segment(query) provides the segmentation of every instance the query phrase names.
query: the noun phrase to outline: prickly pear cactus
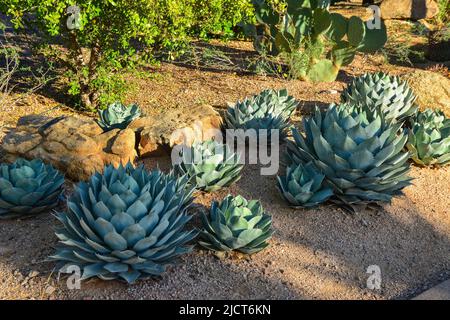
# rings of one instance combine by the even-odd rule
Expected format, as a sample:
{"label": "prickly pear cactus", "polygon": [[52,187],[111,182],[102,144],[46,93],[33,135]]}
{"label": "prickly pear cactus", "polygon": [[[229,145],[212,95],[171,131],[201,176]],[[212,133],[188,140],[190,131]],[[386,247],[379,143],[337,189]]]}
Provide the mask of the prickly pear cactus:
{"label": "prickly pear cactus", "polygon": [[[329,13],[330,0],[287,0],[285,10],[281,13],[277,11],[265,0],[252,0],[255,8],[255,13],[258,23],[256,30],[254,45],[258,52],[275,56],[282,54],[291,54],[297,51],[304,51],[309,45],[319,49],[308,57],[309,62],[303,73],[299,73],[302,79],[315,82],[335,80],[341,67],[351,64],[357,52],[373,52],[383,47],[387,40],[387,34],[385,25],[382,21],[377,28],[371,28],[360,18],[355,16],[347,18],[337,13]],[[328,47],[332,48],[328,51],[324,51]]]}

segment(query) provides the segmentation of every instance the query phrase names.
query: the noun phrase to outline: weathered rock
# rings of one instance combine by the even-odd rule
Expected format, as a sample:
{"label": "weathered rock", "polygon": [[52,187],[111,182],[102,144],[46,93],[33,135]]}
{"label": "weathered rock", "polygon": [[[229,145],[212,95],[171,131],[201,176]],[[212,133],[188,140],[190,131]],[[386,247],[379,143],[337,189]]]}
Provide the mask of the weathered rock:
{"label": "weathered rock", "polygon": [[381,4],[382,19],[405,19],[414,20],[427,19],[435,17],[439,12],[439,8],[437,4],[434,0],[384,0]]}
{"label": "weathered rock", "polygon": [[416,70],[401,77],[407,81],[415,93],[418,97],[417,103],[422,111],[427,108],[442,110],[449,118],[450,116],[450,80],[441,74],[429,71],[420,70]]}
{"label": "weathered rock", "polygon": [[138,148],[139,155],[143,157],[166,153],[169,148],[179,144],[185,144],[189,145],[196,141],[202,141],[210,139],[215,136],[220,129],[222,124],[222,119],[218,113],[210,106],[205,105],[201,106],[196,106],[188,110],[173,109],[154,117],[144,117],[136,120],[130,124],[129,128],[139,133],[140,137]]}
{"label": "weathered rock", "polygon": [[19,119],[17,127],[11,130],[4,138],[1,147],[6,153],[6,160],[13,161],[18,157],[22,157],[30,159],[37,158],[52,164],[61,171],[65,172],[66,176],[74,180],[86,180],[96,171],[101,171],[105,165],[110,164],[117,165],[134,160],[137,154],[135,148],[136,139],[134,131],[129,129],[111,131],[106,133],[91,119],[86,120],[73,117],[50,118],[41,116],[31,115]]}

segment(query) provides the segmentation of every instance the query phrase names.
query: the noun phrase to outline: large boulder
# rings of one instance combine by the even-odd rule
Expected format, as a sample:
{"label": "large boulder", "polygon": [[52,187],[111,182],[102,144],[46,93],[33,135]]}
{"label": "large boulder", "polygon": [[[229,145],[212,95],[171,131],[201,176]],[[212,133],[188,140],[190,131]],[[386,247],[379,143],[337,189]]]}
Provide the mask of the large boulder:
{"label": "large boulder", "polygon": [[187,109],[170,109],[156,116],[139,118],[132,122],[128,127],[136,132],[139,135],[138,152],[141,157],[156,156],[167,153],[173,145],[181,144],[191,145],[194,141],[202,141],[210,139],[215,136],[220,131],[222,123],[222,119],[218,112],[208,105],[200,105]]}
{"label": "large boulder", "polygon": [[96,171],[101,171],[105,165],[110,164],[117,166],[121,163],[126,163],[134,160],[136,156],[135,145],[135,132],[129,129],[123,130],[117,129],[104,133],[94,120],[89,119],[85,120],[74,117],[51,118],[35,115],[29,115],[18,120],[17,127],[13,129],[4,137],[1,147],[7,161],[13,161],[19,157],[31,159],[39,158],[46,162],[50,163],[63,172],[65,172],[67,177],[77,181],[87,179]]}
{"label": "large boulder", "polygon": [[384,0],[381,4],[382,19],[405,19],[412,20],[429,19],[435,17],[439,12],[439,8],[437,4],[434,0]]}
{"label": "large boulder", "polygon": [[442,110],[449,118],[450,116],[450,79],[438,73],[424,70],[416,70],[401,77],[407,81],[415,93],[418,97],[417,103],[422,111],[427,108]]}

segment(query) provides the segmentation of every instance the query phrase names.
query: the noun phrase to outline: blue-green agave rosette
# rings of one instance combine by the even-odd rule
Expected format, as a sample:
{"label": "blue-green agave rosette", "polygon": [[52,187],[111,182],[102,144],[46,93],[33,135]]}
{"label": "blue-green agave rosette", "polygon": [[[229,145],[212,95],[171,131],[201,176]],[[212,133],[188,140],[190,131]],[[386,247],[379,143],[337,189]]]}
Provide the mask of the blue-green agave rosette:
{"label": "blue-green agave rosette", "polygon": [[192,184],[199,190],[207,192],[213,192],[225,187],[227,187],[238,181],[241,177],[241,172],[244,166],[240,161],[239,155],[231,151],[227,144],[222,144],[212,140],[194,143],[191,147],[185,147],[180,154],[180,163],[173,165],[176,172],[180,175],[185,175],[189,177]]}
{"label": "blue-green agave rosette", "polygon": [[287,130],[290,125],[290,118],[298,106],[298,102],[291,96],[289,96],[287,90],[264,90],[259,94],[238,102],[234,105],[230,105],[225,116],[225,122],[228,129],[241,129],[245,130],[254,129],[259,133],[259,130],[267,130],[268,142],[271,136],[271,130],[279,130],[279,137],[284,138]]}
{"label": "blue-green agave rosette", "polygon": [[402,81],[399,76],[391,76],[380,71],[379,73],[368,73],[354,79],[342,93],[342,102],[353,105],[357,105],[372,111],[377,109],[383,113],[386,120],[390,121],[401,122],[416,115],[418,110],[416,103],[416,96],[406,81]]}
{"label": "blue-green agave rosette", "polygon": [[416,164],[424,166],[432,166],[430,165],[441,166],[446,165],[450,163],[450,119],[446,118],[443,112],[428,109],[423,112],[420,112],[416,118],[411,121],[412,128],[409,131],[407,147],[411,154],[411,158]]}

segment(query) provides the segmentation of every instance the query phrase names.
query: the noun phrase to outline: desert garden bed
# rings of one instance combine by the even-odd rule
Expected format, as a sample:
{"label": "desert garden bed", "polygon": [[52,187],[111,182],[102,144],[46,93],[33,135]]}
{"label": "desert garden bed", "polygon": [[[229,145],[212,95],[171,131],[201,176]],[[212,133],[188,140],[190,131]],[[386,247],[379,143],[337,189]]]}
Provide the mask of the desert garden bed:
{"label": "desert garden bed", "polygon": [[[210,251],[196,244],[191,252],[184,255],[160,277],[127,284],[120,280],[104,281],[94,278],[82,282],[80,289],[69,289],[65,278],[59,279],[55,263],[47,258],[54,254],[58,240],[54,231],[60,224],[54,213],[69,210],[63,200],[56,208],[34,216],[0,220],[0,299],[291,299],[403,299],[412,297],[450,277],[450,166],[423,167],[413,164],[410,173],[412,184],[403,189],[404,194],[393,198],[392,203],[379,203],[373,207],[359,206],[351,213],[330,202],[311,208],[291,209],[279,193],[276,175],[266,176],[260,174],[261,165],[245,165],[240,180],[228,187],[212,192],[196,191],[194,203],[187,211],[193,218],[188,224],[188,229],[202,228],[201,214],[208,212],[213,201],[220,201],[229,194],[260,201],[266,212],[272,216],[274,234],[265,250],[249,255],[234,252],[226,255]],[[249,41],[195,43],[192,49],[220,53],[216,61],[192,60],[191,54],[172,62],[162,62],[159,66],[145,67],[124,76],[133,87],[124,98],[124,102],[139,104],[145,129],[132,124],[128,129],[105,132],[93,125],[96,114],[79,112],[65,105],[66,96],[58,96],[51,92],[31,93],[21,104],[1,106],[0,118],[2,146],[1,161],[11,162],[15,157],[29,153],[17,151],[18,140],[10,139],[12,132],[46,136],[41,145],[52,142],[45,130],[55,124],[33,128],[28,122],[20,127],[25,115],[36,114],[38,119],[51,120],[66,126],[55,132],[72,136],[77,126],[85,133],[90,131],[101,156],[87,168],[74,165],[69,171],[61,159],[52,159],[55,150],[39,153],[46,161],[59,164],[59,169],[66,172],[63,197],[69,198],[76,186],[75,180],[85,179],[100,164],[124,162],[135,159],[135,166],[142,165],[149,170],[158,168],[167,173],[172,167],[167,136],[174,127],[165,124],[165,119],[183,119],[172,125],[183,127],[186,114],[199,119],[213,113],[222,116],[226,113],[227,105],[267,89],[285,89],[300,103],[291,119],[295,127],[302,128],[301,120],[312,115],[316,106],[323,111],[332,103],[339,103],[342,91],[356,77],[366,73],[383,72],[404,77],[418,96],[420,110],[430,107],[441,110],[450,117],[450,81],[447,67],[431,68],[433,64],[424,62],[419,70],[410,66],[387,63],[381,54],[357,55],[351,65],[343,67],[335,81],[313,83],[270,75],[259,75],[246,71],[242,66],[256,55]],[[381,288],[373,290],[369,288],[371,273],[367,271],[374,266],[381,270]],[[145,132],[157,144],[166,144],[164,148],[146,149],[141,142]],[[280,160],[286,155],[286,142],[280,148]],[[388,26],[391,33],[400,27],[395,24]],[[68,148],[73,156],[77,150]],[[119,136],[129,137],[120,141]]]}

